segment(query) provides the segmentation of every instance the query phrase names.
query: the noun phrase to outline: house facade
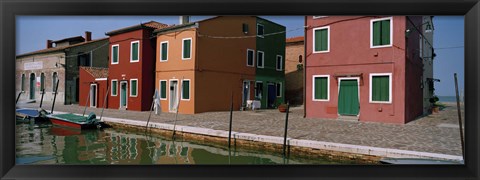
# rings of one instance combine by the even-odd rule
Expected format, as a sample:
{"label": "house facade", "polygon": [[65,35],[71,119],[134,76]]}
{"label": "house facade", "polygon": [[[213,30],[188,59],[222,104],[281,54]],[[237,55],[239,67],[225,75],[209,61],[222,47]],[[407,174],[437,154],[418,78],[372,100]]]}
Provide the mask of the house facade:
{"label": "house facade", "polygon": [[292,37],[286,39],[286,46],[285,69],[285,94],[286,100],[292,105],[303,105],[303,92],[304,92],[303,88],[304,84],[303,85],[304,67],[304,49],[305,44],[303,35],[298,37]]}
{"label": "house facade", "polygon": [[20,101],[29,100],[33,100],[40,101],[44,88],[43,101],[48,102],[53,102],[57,80],[59,80],[58,90],[56,99],[56,103],[69,104],[77,104],[79,100],[79,83],[78,79],[79,75],[78,69],[80,66],[103,67],[107,67],[107,54],[108,42],[107,38],[94,40],[91,39],[91,32],[86,31],[84,37],[80,36],[72,37],[54,41],[52,40],[47,40],[45,49],[22,54],[16,56],[16,90],[17,96],[21,91]]}
{"label": "house facade", "polygon": [[79,93],[80,98],[79,103],[80,106],[84,106],[97,108],[101,108],[106,107],[108,99],[105,99],[108,95],[107,91],[110,92],[108,84],[108,68],[88,67],[84,66],[79,68],[79,79],[80,81],[79,86],[81,90]]}
{"label": "house facade", "polygon": [[155,88],[154,86],[155,52],[156,47],[155,38],[151,38],[153,30],[166,27],[168,26],[154,21],[144,23],[116,30],[106,33],[109,37],[109,65],[108,80],[111,86],[108,101],[108,108],[115,109],[142,111],[150,110]]}
{"label": "house facade", "polygon": [[[271,35],[266,33],[284,31],[285,27],[273,23],[257,17],[247,16],[229,17],[217,17],[195,22],[186,22],[182,24],[154,31],[157,41],[157,60],[155,79],[155,84],[160,96],[160,105],[163,112],[176,112],[178,107],[178,112],[184,114],[191,114],[203,112],[229,110],[232,96],[234,109],[240,109],[246,106],[249,100],[254,100],[257,94],[262,103],[262,107],[267,107],[267,91],[262,91],[267,89],[269,84],[273,84],[274,103],[283,103],[284,65],[283,58],[285,54],[284,48],[285,34]],[[276,57],[280,57],[279,65],[280,69],[276,69]],[[276,87],[281,88],[277,92]]]}
{"label": "house facade", "polygon": [[424,113],[424,74],[432,70],[424,70],[424,68],[433,68],[424,66],[425,62],[419,50],[424,40],[431,42],[432,36],[426,36],[427,32],[422,29],[425,24],[422,16],[306,16],[306,46],[306,100],[305,105],[307,117],[335,119],[351,119],[361,121],[379,122],[403,124],[413,120]]}

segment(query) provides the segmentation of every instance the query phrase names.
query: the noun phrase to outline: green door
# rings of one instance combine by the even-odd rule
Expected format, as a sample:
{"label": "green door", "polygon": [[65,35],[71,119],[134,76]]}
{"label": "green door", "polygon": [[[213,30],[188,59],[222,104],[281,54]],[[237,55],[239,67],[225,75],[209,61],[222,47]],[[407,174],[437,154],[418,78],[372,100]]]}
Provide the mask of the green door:
{"label": "green door", "polygon": [[341,80],[340,82],[340,86],[338,102],[338,113],[341,115],[358,115],[359,111],[359,104],[358,85],[357,80]]}
{"label": "green door", "polygon": [[121,84],[121,92],[120,97],[121,95],[120,100],[121,102],[120,107],[123,108],[121,107],[126,107],[127,91],[127,84],[128,83],[124,82],[119,83]]}

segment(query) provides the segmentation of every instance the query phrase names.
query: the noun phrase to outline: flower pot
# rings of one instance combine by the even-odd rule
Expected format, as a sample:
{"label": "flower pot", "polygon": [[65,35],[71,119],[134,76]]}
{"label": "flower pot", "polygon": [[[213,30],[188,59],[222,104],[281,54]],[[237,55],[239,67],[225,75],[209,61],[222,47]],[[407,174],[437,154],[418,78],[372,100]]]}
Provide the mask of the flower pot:
{"label": "flower pot", "polygon": [[436,106],[432,108],[433,113],[439,113],[439,108],[440,107]]}
{"label": "flower pot", "polygon": [[286,112],[287,108],[283,106],[279,106],[278,108],[279,112]]}

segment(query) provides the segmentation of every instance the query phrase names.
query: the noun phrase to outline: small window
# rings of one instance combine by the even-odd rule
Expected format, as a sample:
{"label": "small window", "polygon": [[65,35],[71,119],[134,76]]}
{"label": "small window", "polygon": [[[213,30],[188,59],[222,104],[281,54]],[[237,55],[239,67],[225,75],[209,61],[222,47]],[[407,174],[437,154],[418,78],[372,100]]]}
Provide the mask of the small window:
{"label": "small window", "polygon": [[139,41],[133,41],[135,42],[131,42],[131,51],[130,62],[138,62],[139,60]]}
{"label": "small window", "polygon": [[329,51],[329,41],[330,37],[329,32],[329,26],[324,27],[316,28],[313,31],[314,45],[313,43],[314,53],[330,52]]}
{"label": "small window", "polygon": [[135,97],[137,96],[138,92],[138,79],[131,79],[130,81],[131,87],[130,92],[130,96]]}
{"label": "small window", "polygon": [[58,80],[58,76],[57,72],[54,72],[52,76],[52,91],[55,92],[56,86]]}
{"label": "small window", "polygon": [[329,16],[313,16],[313,19],[318,19],[327,17]]}
{"label": "small window", "polygon": [[118,88],[117,89],[118,81],[116,80],[112,80],[111,83],[111,96],[117,96]]}
{"label": "small window", "polygon": [[119,45],[113,45],[112,48],[112,56],[111,54],[112,62],[110,63],[114,64],[118,64],[119,62]]}
{"label": "small window", "polygon": [[277,97],[281,97],[282,95],[282,83],[276,83],[276,95]]}
{"label": "small window", "polygon": [[255,97],[260,99],[262,98],[263,88],[263,82],[256,82],[255,85]]}
{"label": "small window", "polygon": [[165,42],[161,42],[160,45],[160,61],[167,61],[168,59],[168,41],[163,41]]}
{"label": "small window", "polygon": [[371,46],[372,48],[379,47],[384,47],[391,46],[392,31],[392,18],[391,17],[387,18],[375,19],[371,20]]}
{"label": "small window", "polygon": [[254,67],[254,50],[248,49],[247,50],[247,66]]}
{"label": "small window", "polygon": [[182,44],[182,59],[190,59],[191,57],[191,53],[192,39],[190,38],[186,38],[188,39],[183,39]]}
{"label": "small window", "polygon": [[283,69],[283,57],[281,55],[277,55],[276,58],[276,70],[278,71],[282,71]]}
{"label": "small window", "polygon": [[166,96],[167,89],[166,80],[160,80],[160,99],[165,100],[167,95]]}
{"label": "small window", "polygon": [[259,68],[263,68],[264,66],[264,52],[262,51],[257,51],[257,67]]}
{"label": "small window", "polygon": [[257,24],[257,36],[262,37],[264,37],[264,26],[260,24]]}
{"label": "small window", "polygon": [[181,97],[182,95],[182,100],[189,100],[190,98],[190,80],[183,80],[182,83],[182,90]]}
{"label": "small window", "polygon": [[329,79],[329,75],[316,75],[314,76],[313,77],[313,101],[328,101],[329,99]]}
{"label": "small window", "polygon": [[383,74],[370,74],[370,102],[373,103],[391,103],[391,96],[392,98],[391,89],[391,73],[385,73]]}
{"label": "small window", "polygon": [[25,91],[25,74],[22,74],[21,79],[21,91]]}

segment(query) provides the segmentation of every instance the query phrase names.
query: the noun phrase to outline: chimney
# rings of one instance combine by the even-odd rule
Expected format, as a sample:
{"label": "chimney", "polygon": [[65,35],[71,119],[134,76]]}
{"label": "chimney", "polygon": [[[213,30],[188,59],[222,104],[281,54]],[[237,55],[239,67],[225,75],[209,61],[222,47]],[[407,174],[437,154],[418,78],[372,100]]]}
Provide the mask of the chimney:
{"label": "chimney", "polygon": [[51,40],[47,40],[46,45],[47,50],[48,48],[52,48],[53,46],[53,41]]}
{"label": "chimney", "polygon": [[179,23],[180,25],[183,24],[189,23],[190,16],[180,16],[179,19]]}
{"label": "chimney", "polygon": [[87,31],[85,31],[85,42],[91,41],[91,32]]}

